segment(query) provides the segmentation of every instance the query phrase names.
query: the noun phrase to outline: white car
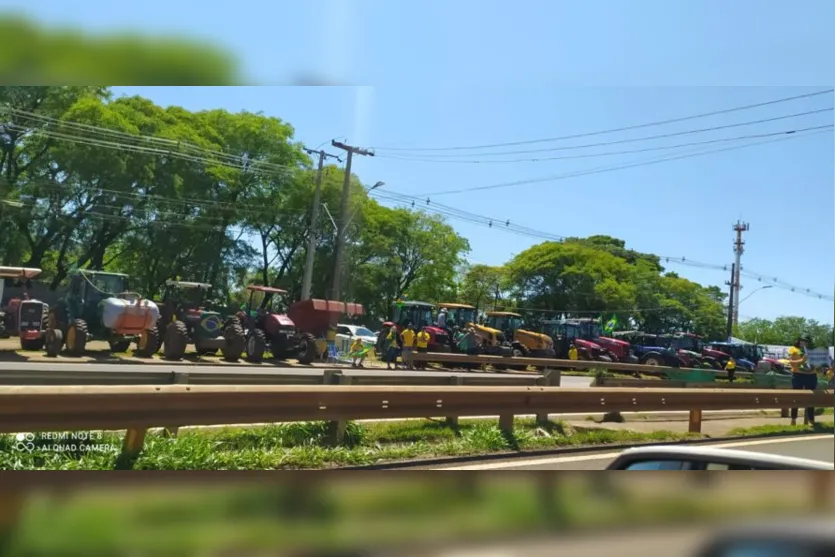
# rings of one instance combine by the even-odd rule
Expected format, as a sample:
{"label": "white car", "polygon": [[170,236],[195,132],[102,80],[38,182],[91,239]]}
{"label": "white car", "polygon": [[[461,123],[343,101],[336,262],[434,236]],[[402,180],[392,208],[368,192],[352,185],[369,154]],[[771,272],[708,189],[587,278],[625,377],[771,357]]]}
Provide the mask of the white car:
{"label": "white car", "polygon": [[345,324],[338,324],[335,339],[335,344],[337,348],[344,353],[348,351],[355,338],[359,337],[366,347],[375,347],[377,340],[377,334],[362,326]]}

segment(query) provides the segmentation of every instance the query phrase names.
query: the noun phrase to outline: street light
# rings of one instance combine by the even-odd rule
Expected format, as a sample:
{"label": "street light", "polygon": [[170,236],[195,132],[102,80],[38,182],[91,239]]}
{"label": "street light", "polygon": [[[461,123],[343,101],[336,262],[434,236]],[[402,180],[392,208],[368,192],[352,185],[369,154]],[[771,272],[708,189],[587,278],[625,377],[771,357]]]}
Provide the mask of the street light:
{"label": "street light", "polygon": [[[348,228],[361,207],[362,206],[357,206],[351,214],[347,222],[345,227],[347,232]],[[385,185],[385,183],[381,181],[377,181],[374,185],[367,189],[367,194],[374,190]]]}
{"label": "street light", "polygon": [[754,294],[762,290],[767,289],[773,288],[773,286],[771,285],[765,285],[753,291],[739,302],[740,304],[749,298]]}

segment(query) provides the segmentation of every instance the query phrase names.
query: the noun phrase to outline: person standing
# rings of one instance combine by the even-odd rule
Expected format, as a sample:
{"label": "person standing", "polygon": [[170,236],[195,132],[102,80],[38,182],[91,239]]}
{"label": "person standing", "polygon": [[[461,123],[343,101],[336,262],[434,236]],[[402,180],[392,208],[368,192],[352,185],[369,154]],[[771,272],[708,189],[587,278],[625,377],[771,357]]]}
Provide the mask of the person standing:
{"label": "person standing", "polygon": [[398,336],[397,327],[393,324],[388,331],[383,342],[384,353],[384,357],[387,365],[387,369],[391,371],[393,363],[395,371],[397,368]]}
{"label": "person standing", "polygon": [[[421,330],[417,332],[415,342],[416,348],[418,353],[428,353],[428,346],[430,339],[430,335],[425,329],[421,329]],[[425,370],[426,368],[426,362],[422,360],[417,363],[418,369]]]}
{"label": "person standing", "polygon": [[[816,390],[817,386],[817,375],[808,363],[807,349],[811,341],[810,335],[803,335],[789,348],[788,353],[792,374],[792,388],[796,390]],[[804,425],[814,425],[815,421],[815,409],[812,407],[805,408]],[[798,414],[798,408],[791,408],[791,425],[796,425]]]}
{"label": "person standing", "polygon": [[575,361],[579,359],[579,354],[577,349],[573,342],[571,343],[569,347],[568,354],[569,359]]}
{"label": "person standing", "polygon": [[733,356],[731,356],[726,363],[725,368],[724,368],[727,373],[729,383],[733,383],[735,378],[736,362]]}
{"label": "person standing", "polygon": [[413,369],[414,365],[412,356],[415,344],[415,332],[413,328],[413,325],[410,321],[404,329],[400,336],[402,340],[402,362],[405,369]]}

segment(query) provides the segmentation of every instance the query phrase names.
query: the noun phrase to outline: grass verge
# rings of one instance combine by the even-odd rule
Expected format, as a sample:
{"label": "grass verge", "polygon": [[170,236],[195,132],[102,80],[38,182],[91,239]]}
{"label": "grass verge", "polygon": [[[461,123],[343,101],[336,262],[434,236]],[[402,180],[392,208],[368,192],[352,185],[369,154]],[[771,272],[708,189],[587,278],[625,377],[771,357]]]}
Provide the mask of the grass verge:
{"label": "grass verge", "polygon": [[[144,452],[132,465],[134,469],[155,470],[239,470],[316,469],[379,464],[386,462],[445,457],[462,457],[495,453],[657,442],[669,442],[701,438],[698,434],[680,433],[662,430],[649,433],[570,425],[563,422],[550,422],[541,426],[532,419],[517,419],[513,435],[504,435],[493,422],[462,419],[457,429],[443,421],[417,420],[399,422],[349,423],[344,444],[336,447],[329,444],[329,424],[322,422],[282,424],[251,428],[183,431],[176,439],[153,433],[147,437]],[[102,470],[116,468],[121,441],[121,435],[105,433],[96,439],[84,441],[84,435],[62,434],[37,434],[30,449],[21,450],[13,436],[0,436],[0,469]],[[796,433],[814,430],[803,426],[768,426],[765,430],[756,428],[733,431],[733,435]],[[815,431],[833,431],[832,424],[817,424]],[[81,447],[81,443],[97,445],[95,450]]]}

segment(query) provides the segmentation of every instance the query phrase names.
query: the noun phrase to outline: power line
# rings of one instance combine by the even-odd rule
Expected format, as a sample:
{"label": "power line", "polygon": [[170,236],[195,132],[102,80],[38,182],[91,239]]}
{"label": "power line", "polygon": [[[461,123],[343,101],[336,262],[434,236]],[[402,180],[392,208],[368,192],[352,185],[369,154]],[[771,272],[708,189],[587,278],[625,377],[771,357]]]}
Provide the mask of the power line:
{"label": "power line", "polygon": [[753,104],[677,118],[604,130],[549,138],[469,146],[462,146],[435,148],[397,148],[375,147],[376,151],[436,151],[469,150],[493,148],[560,141],[613,133],[663,125],[751,109],[833,93],[834,89],[828,89],[822,91],[789,97]]}
{"label": "power line", "polygon": [[706,155],[730,151],[811,136],[822,133],[827,130],[820,130],[801,134],[797,133],[778,138],[732,146],[689,153],[678,155],[632,162],[610,166],[605,166],[558,175],[554,175],[490,185],[432,192],[425,194],[430,196],[448,195],[503,188],[554,181],[645,166]]}
{"label": "power line", "polygon": [[[672,149],[751,139],[766,138],[826,129],[832,129],[835,125],[830,124],[819,126],[760,134],[754,134],[695,142],[627,150],[552,157],[502,160],[463,160],[420,158],[413,158],[402,156],[376,155],[381,158],[411,162],[434,163],[481,164],[492,164],[548,161],[603,157]],[[489,153],[485,155],[498,155],[503,153]]]}
{"label": "power line", "polygon": [[[415,210],[423,210],[440,215],[493,229],[548,241],[564,242],[566,237],[543,231],[515,225],[507,219],[486,216],[468,212],[449,206],[436,203],[414,196],[392,192],[374,191],[372,196],[383,200],[387,200],[398,204],[403,208]],[[684,257],[659,255],[647,253],[646,255],[657,257],[660,262],[697,268],[727,272],[731,268],[731,264],[721,264],[707,263]],[[745,272],[743,267],[742,273],[750,278],[755,278],[759,280],[770,280],[775,287],[823,300],[835,300],[835,297],[813,291],[808,288],[797,287],[775,278],[750,272]]]}

